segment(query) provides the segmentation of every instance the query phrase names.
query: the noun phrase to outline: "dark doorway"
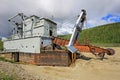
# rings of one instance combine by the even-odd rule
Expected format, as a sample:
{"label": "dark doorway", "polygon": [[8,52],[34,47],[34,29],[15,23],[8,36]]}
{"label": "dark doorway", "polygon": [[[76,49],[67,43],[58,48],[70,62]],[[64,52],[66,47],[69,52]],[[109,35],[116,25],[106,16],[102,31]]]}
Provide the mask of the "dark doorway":
{"label": "dark doorway", "polygon": [[12,56],[14,56],[14,60],[15,62],[19,62],[19,52],[14,52],[13,51]]}
{"label": "dark doorway", "polygon": [[49,31],[51,37],[52,35],[53,37],[53,33],[52,30]]}

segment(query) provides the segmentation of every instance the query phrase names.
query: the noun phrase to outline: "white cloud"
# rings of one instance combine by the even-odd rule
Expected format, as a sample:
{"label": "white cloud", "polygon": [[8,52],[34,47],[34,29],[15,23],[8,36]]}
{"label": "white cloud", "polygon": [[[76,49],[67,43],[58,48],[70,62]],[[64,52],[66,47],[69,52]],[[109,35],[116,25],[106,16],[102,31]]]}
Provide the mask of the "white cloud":
{"label": "white cloud", "polygon": [[[10,33],[11,29],[7,21],[8,18],[18,13],[18,12],[22,12],[26,14],[26,15],[30,15],[34,14],[40,16],[51,18],[52,14],[57,22],[61,23],[61,24],[65,22],[67,18],[69,19],[79,14],[81,9],[86,9],[87,11],[87,16],[88,24],[94,26],[103,24],[107,23],[106,21],[102,21],[101,18],[102,17],[110,13],[112,14],[113,13],[120,14],[120,8],[119,10],[120,4],[119,6],[120,0],[103,0],[105,1],[97,0],[1,0],[0,5],[0,32],[4,33],[3,32],[7,35]],[[60,31],[57,32],[65,32],[66,34],[64,27],[61,28],[64,28]],[[72,22],[68,24],[74,24],[74,22]],[[69,26],[68,28],[70,28]]]}
{"label": "white cloud", "polygon": [[94,27],[99,25],[108,24],[108,22],[100,19],[95,19],[97,20],[90,20],[87,22],[89,25],[89,27]]}
{"label": "white cloud", "polygon": [[74,26],[74,24],[68,23],[64,23],[60,25],[60,22],[59,24],[58,27],[59,25],[57,32],[59,34],[65,34],[72,33]]}

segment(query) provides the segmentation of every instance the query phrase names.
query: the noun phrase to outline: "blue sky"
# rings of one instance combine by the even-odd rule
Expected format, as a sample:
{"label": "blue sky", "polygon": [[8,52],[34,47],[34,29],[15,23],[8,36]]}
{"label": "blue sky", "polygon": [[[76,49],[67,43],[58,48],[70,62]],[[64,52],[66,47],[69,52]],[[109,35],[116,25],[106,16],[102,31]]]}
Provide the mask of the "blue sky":
{"label": "blue sky", "polygon": [[110,13],[105,16],[100,19],[110,22],[120,22],[120,15],[110,14]]}
{"label": "blue sky", "polygon": [[[7,20],[12,16],[13,16],[18,13],[22,13],[21,12],[28,16],[32,15],[36,15],[40,17],[50,18],[50,20],[52,16],[54,16],[54,20],[58,25],[58,34],[67,34],[72,33],[73,28],[76,20],[77,19],[76,16],[78,16],[80,13],[81,9],[85,9],[87,12],[87,22],[85,23],[85,27],[92,27],[105,24],[116,22],[120,22],[120,4],[120,0],[103,0],[105,1],[99,0],[0,0],[0,32],[0,36],[10,36],[13,28],[8,22]],[[70,19],[74,17],[75,17],[72,21]]]}

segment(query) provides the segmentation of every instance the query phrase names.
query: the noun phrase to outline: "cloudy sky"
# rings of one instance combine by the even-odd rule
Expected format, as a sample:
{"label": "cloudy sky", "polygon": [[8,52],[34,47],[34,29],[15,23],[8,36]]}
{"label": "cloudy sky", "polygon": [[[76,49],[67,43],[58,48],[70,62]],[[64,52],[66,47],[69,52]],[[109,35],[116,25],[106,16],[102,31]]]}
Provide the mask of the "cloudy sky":
{"label": "cloudy sky", "polygon": [[77,18],[77,14],[78,16],[81,10],[81,9],[85,9],[87,12],[87,21],[85,24],[86,27],[94,27],[94,26],[106,24],[116,22],[120,22],[120,0],[0,0],[0,32],[0,36],[8,36],[11,34],[12,28],[8,22],[7,20],[12,16],[18,13],[22,13],[21,12],[29,16],[32,15],[36,15],[40,17],[44,17],[52,19],[52,15],[53,17],[53,21],[54,19],[56,23],[57,21],[58,27],[58,34],[64,34],[71,33],[73,28],[73,26]]}

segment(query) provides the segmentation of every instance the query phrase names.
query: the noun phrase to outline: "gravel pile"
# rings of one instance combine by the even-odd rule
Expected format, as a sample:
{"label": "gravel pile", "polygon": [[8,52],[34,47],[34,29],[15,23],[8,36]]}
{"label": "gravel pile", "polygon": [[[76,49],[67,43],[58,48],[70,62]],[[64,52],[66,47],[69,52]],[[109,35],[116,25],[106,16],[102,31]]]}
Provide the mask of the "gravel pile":
{"label": "gravel pile", "polygon": [[4,72],[6,75],[13,76],[19,80],[46,80],[46,78],[39,76],[35,76],[35,75],[28,72],[24,69],[22,68],[21,64],[15,64],[13,63],[0,61],[0,72]]}

